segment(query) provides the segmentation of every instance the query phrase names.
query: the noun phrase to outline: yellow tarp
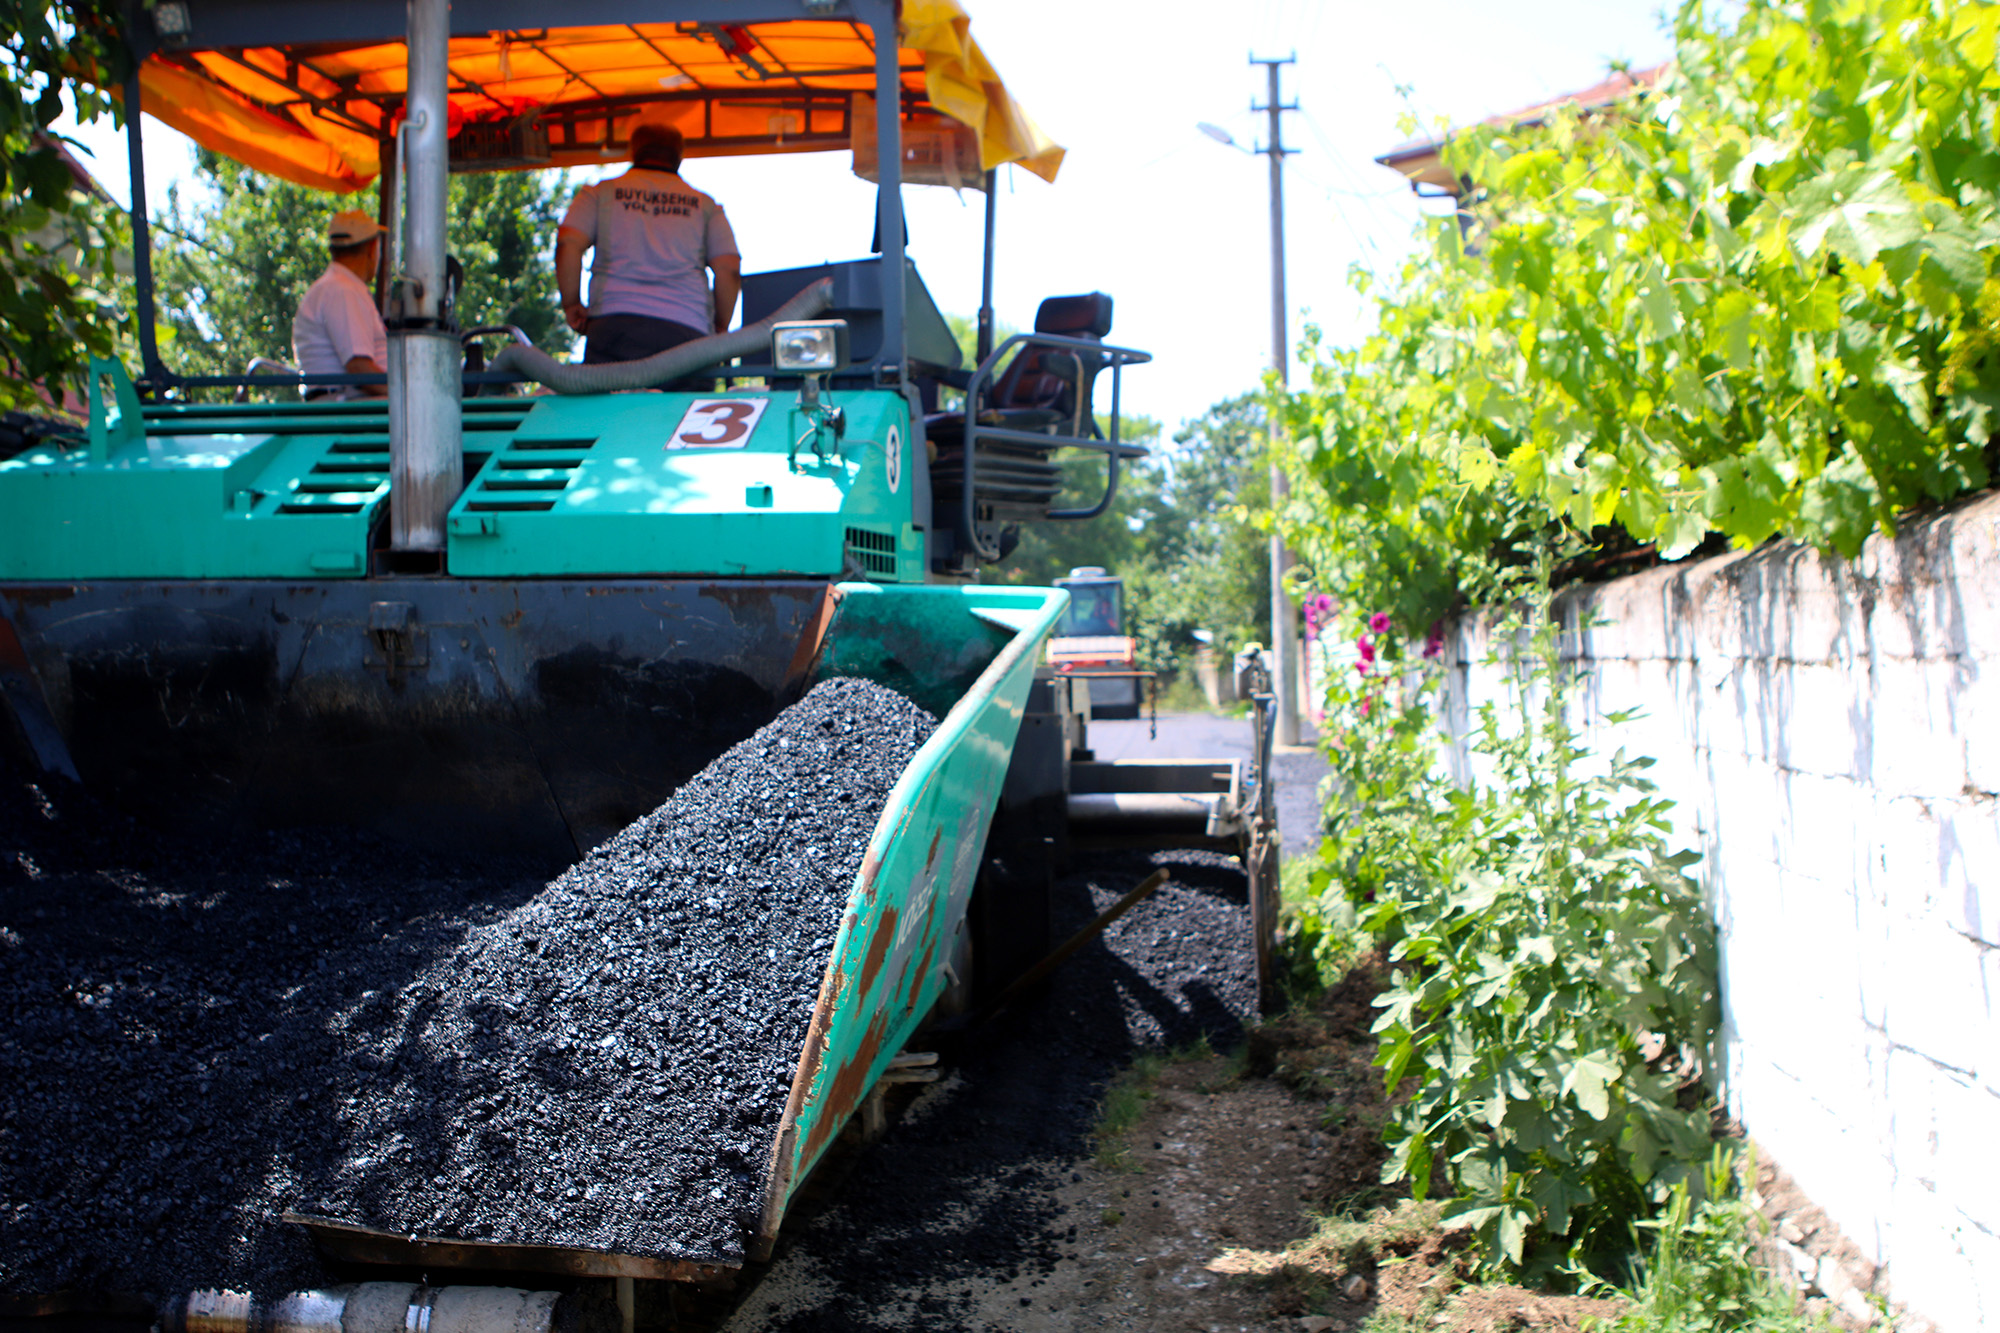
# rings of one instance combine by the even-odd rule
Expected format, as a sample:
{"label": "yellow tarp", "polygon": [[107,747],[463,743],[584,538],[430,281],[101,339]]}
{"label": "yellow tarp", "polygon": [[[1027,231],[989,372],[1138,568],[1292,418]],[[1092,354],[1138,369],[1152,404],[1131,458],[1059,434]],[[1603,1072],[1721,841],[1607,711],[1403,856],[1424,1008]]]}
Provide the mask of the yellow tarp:
{"label": "yellow tarp", "polygon": [[[642,24],[452,38],[449,59],[452,122],[499,120],[567,108],[586,116],[599,105],[592,143],[553,146],[548,166],[582,165],[606,160],[595,143],[623,135],[641,111],[631,99],[654,98],[684,125],[692,157],[708,152],[775,152],[828,147],[841,122],[825,94],[872,93],[874,55],[867,28],[846,21],[810,20],[746,25]],[[203,145],[263,172],[306,186],[349,193],[371,185],[380,171],[379,147],[404,92],[407,55],[401,41],[341,48],[259,49],[155,55],[140,68],[142,109]],[[1012,162],[1053,182],[1065,154],[1014,101],[970,33],[970,20],[956,0],[905,0],[899,27],[899,57],[907,106],[913,97],[972,129],[985,168]]]}

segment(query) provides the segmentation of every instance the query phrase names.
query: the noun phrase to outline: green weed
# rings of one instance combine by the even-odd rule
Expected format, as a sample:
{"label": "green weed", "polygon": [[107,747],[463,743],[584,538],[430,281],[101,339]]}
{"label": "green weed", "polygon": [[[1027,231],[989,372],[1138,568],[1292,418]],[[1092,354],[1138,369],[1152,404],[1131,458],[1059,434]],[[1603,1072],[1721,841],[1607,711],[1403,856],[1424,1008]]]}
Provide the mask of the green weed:
{"label": "green weed", "polygon": [[1696,1203],[1685,1180],[1677,1184],[1662,1216],[1639,1225],[1654,1235],[1638,1265],[1638,1279],[1629,1287],[1615,1292],[1632,1303],[1618,1321],[1602,1326],[1604,1333],[1805,1333],[1825,1326],[1796,1312],[1792,1292],[1755,1263],[1750,1229],[1764,1223],[1741,1196],[1735,1181],[1733,1154],[1719,1145],[1710,1161],[1704,1183],[1707,1197]]}
{"label": "green weed", "polygon": [[1249,1050],[1247,1044],[1239,1044],[1226,1055],[1219,1057],[1220,1067],[1197,1083],[1198,1091],[1211,1095],[1225,1091],[1240,1085],[1248,1074],[1249,1062]]}
{"label": "green weed", "polygon": [[1161,679],[1158,686],[1157,709],[1161,714],[1215,713],[1200,685],[1190,662],[1186,667]]}
{"label": "green weed", "polygon": [[1429,1298],[1417,1314],[1412,1315],[1385,1308],[1377,1308],[1360,1327],[1358,1333],[1433,1333],[1433,1319],[1443,1303],[1435,1298]]}
{"label": "green weed", "polygon": [[1147,1103],[1154,1095],[1153,1087],[1167,1063],[1167,1057],[1153,1053],[1139,1055],[1107,1088],[1092,1136],[1095,1146],[1095,1159],[1101,1167],[1114,1170],[1135,1170],[1123,1138],[1143,1114]]}
{"label": "green weed", "polygon": [[1308,1001],[1341,979],[1377,947],[1377,941],[1361,923],[1359,913],[1348,895],[1333,889],[1337,875],[1323,849],[1315,854],[1283,860],[1280,873],[1279,975],[1286,997],[1295,1003]]}

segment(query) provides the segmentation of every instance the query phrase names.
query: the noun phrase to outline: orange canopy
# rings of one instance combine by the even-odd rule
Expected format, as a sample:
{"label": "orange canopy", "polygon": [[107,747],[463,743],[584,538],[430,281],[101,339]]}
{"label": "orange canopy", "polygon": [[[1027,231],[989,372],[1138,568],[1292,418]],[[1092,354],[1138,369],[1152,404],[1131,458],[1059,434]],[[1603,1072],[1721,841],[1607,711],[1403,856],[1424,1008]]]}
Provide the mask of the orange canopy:
{"label": "orange canopy", "polygon": [[[689,156],[848,148],[851,95],[874,92],[874,52],[869,28],[841,19],[754,24],[672,23],[497,32],[450,40],[449,93],[453,135],[472,125],[482,142],[501,145],[490,166],[592,166],[621,157],[626,135],[642,114],[671,119],[684,130]],[[349,193],[374,183],[402,106],[406,77],[406,47],[394,42],[157,52],[140,67],[142,109],[201,144],[260,171],[311,187]],[[983,169],[1014,162],[1052,182],[1064,154],[1015,103],[969,33],[970,21],[956,0],[905,0],[899,22],[899,52],[906,126],[945,116],[971,129]],[[525,127],[537,141],[533,151],[509,158],[504,146]]]}

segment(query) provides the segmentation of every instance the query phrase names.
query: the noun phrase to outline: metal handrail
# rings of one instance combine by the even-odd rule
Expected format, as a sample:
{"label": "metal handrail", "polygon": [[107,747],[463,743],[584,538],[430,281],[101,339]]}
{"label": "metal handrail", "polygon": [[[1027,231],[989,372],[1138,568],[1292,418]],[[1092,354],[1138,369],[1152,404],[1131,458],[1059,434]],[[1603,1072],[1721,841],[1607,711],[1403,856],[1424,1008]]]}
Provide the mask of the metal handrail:
{"label": "metal handrail", "polygon": [[[980,540],[976,524],[976,452],[979,439],[1027,444],[1050,449],[1066,447],[1093,449],[1107,454],[1107,480],[1104,494],[1095,505],[1085,509],[1053,510],[1046,516],[1052,520],[1082,520],[1102,515],[1116,497],[1119,460],[1145,458],[1149,451],[1142,446],[1119,444],[1118,435],[1122,366],[1151,362],[1151,353],[1064,335],[1029,333],[1012,335],[981,362],[965,387],[966,407],[963,445],[962,528],[977,557],[990,562],[1002,558],[997,543],[989,547]],[[1102,357],[1112,373],[1112,400],[1109,438],[1099,439],[979,425],[978,410],[982,385],[990,390],[999,363],[1016,347],[1065,348]],[[1079,369],[1078,411],[1083,412],[1081,373]]]}
{"label": "metal handrail", "polygon": [[[250,388],[289,388],[346,387],[386,384],[386,375],[345,373],[305,375],[295,366],[278,359],[259,355],[250,359],[242,375],[206,376],[171,376],[169,382],[175,387],[226,387],[235,389],[234,402],[247,403]],[[497,324],[465,330],[460,336],[462,345],[484,336],[505,335],[518,345],[534,347],[532,340],[520,327],[510,324]],[[474,372],[461,377],[468,384],[512,384],[525,382],[521,376]]]}
{"label": "metal handrail", "polygon": [[[298,367],[274,358],[255,356],[250,359],[245,368],[245,376],[255,376],[260,369],[274,370],[281,373],[298,374]],[[249,385],[246,383],[238,386],[233,400],[238,403],[248,403]]]}
{"label": "metal handrail", "polygon": [[531,338],[519,327],[511,324],[499,324],[478,327],[464,331],[460,336],[462,345],[469,343],[476,338],[498,334],[504,334],[510,337],[516,345],[532,348],[534,345]]}

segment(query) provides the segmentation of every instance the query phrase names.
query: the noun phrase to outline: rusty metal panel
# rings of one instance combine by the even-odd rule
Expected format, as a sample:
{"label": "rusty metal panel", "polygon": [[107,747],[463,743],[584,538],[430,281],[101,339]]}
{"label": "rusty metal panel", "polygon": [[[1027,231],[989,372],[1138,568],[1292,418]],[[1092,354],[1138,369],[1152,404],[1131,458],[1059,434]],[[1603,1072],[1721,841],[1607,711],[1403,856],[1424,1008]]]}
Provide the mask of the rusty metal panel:
{"label": "rusty metal panel", "polygon": [[963,921],[1043,644],[1068,598],[1057,590],[988,587],[930,588],[842,585],[843,597],[827,647],[828,671],[872,676],[899,687],[909,677],[935,685],[964,671],[968,650],[988,657],[893,790],[856,883],[822,985],[766,1179],[760,1241],[770,1243],[794,1190],[856,1110],[942,990],[954,933]]}

